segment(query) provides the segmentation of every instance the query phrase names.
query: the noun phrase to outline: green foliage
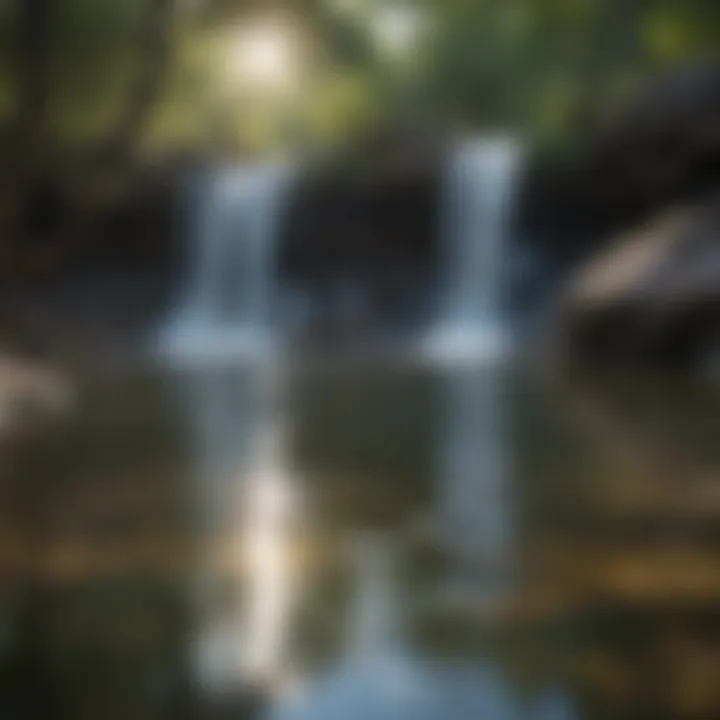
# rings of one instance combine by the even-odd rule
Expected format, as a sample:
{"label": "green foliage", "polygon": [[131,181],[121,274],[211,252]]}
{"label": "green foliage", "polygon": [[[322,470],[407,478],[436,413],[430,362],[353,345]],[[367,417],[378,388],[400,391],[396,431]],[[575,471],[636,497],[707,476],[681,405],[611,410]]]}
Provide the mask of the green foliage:
{"label": "green foliage", "polygon": [[[716,53],[720,43],[720,4],[715,0],[368,0],[361,2],[334,0],[179,0],[173,26],[168,28],[175,42],[174,60],[146,138],[139,138],[149,150],[194,149],[202,151],[263,151],[283,145],[314,146],[351,140],[365,128],[384,119],[418,116],[465,129],[516,128],[546,142],[564,142],[582,121],[615,100],[645,76],[667,65]],[[122,111],[138,74],[148,71],[137,60],[149,7],[147,0],[57,0],[58,15],[54,31],[50,135],[58,147],[82,148],[102,137]],[[299,89],[294,96],[259,97],[237,90],[227,72],[227,34],[253,18],[272,13],[283,13],[303,54]],[[423,23],[415,42],[392,53],[382,50],[377,37],[385,9],[390,5],[414,8]],[[0,119],[11,117],[13,105],[12,18],[5,3],[0,24]]]}
{"label": "green foliage", "polygon": [[59,142],[73,144],[99,136],[110,126],[121,109],[126,95],[137,73],[145,70],[136,66],[135,58],[148,4],[142,0],[65,0],[59,4],[59,18],[56,24],[53,106],[54,129]]}
{"label": "green foliage", "polygon": [[712,0],[502,0],[423,0],[433,31],[425,45],[426,72],[418,74],[422,102],[435,113],[462,126],[518,127],[543,140],[562,140],[580,121],[617,99],[638,81],[668,63],[677,63],[712,53],[720,46],[720,4]]}
{"label": "green foliage", "polygon": [[[128,91],[138,74],[146,70],[136,64],[136,56],[140,49],[148,5],[147,0],[57,0],[51,4],[53,17],[50,53],[48,112],[51,140],[61,146],[75,146],[97,138],[112,124],[123,106]],[[7,122],[15,111],[17,93],[15,87],[18,81],[13,55],[16,42],[18,8],[20,0],[5,4],[5,10],[0,17],[0,120]]]}

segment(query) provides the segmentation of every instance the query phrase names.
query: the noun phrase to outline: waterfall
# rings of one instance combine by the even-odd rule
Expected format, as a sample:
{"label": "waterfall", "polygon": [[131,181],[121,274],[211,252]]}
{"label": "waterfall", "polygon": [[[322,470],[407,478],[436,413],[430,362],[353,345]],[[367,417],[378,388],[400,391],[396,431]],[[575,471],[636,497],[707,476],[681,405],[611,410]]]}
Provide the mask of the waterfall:
{"label": "waterfall", "polygon": [[173,320],[163,334],[162,348],[169,355],[207,359],[229,356],[255,355],[267,351],[273,340],[272,325],[278,295],[274,278],[275,247],[290,175],[286,166],[278,164],[218,171],[206,181],[201,191],[197,217],[192,225],[194,250],[189,287]]}
{"label": "waterfall", "polygon": [[503,320],[503,296],[505,284],[505,251],[508,244],[509,218],[520,157],[520,148],[514,141],[499,139],[485,139],[461,143],[450,159],[446,171],[441,233],[445,254],[445,263],[441,293],[439,323],[431,333],[427,349],[431,355],[442,358],[471,357],[500,354],[507,343]]}

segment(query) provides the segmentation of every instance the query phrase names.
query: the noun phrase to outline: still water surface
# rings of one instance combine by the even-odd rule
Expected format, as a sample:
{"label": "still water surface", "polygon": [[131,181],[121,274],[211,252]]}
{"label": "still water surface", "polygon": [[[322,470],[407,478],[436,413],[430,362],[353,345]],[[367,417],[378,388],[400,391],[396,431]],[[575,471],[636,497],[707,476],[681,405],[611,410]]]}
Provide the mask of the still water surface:
{"label": "still water surface", "polygon": [[718,717],[720,712],[720,400],[709,388],[627,381],[552,390],[517,371],[491,364],[438,370],[382,362],[87,376],[81,389],[80,407],[67,422],[21,438],[3,449],[0,520],[0,718],[136,719],[140,718],[263,718],[283,720],[470,720],[476,718],[546,720],[639,717]]}

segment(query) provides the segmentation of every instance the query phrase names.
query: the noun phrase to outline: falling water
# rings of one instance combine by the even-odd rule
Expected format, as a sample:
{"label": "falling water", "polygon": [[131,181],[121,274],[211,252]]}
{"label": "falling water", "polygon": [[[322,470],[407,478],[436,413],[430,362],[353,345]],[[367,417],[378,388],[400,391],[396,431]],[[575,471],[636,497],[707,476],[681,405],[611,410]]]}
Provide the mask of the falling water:
{"label": "falling water", "polygon": [[465,358],[500,354],[507,343],[503,320],[504,255],[508,244],[509,216],[520,157],[519,146],[510,140],[486,139],[461,144],[451,158],[447,169],[442,230],[443,245],[446,251],[444,279],[440,303],[440,322],[430,335],[426,350],[433,356],[441,358]]}
{"label": "falling water", "polygon": [[179,311],[162,336],[162,350],[169,355],[204,359],[264,353],[273,342],[272,325],[277,296],[273,270],[275,250],[290,173],[287,167],[281,164],[220,171],[207,181],[201,195],[193,240],[195,252],[192,262],[190,285]]}

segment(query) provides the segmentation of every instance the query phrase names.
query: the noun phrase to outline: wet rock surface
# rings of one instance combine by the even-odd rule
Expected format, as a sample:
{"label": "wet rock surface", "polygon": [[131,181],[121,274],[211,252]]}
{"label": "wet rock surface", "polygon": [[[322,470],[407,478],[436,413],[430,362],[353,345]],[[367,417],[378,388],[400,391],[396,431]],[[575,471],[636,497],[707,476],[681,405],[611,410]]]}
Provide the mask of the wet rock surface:
{"label": "wet rock surface", "polygon": [[641,229],[620,236],[612,242],[607,250],[594,257],[575,277],[560,305],[558,328],[558,353],[571,362],[594,365],[611,364],[649,364],[663,368],[709,370],[715,362],[720,344],[720,202],[715,200],[706,204],[670,212],[644,225]]}

